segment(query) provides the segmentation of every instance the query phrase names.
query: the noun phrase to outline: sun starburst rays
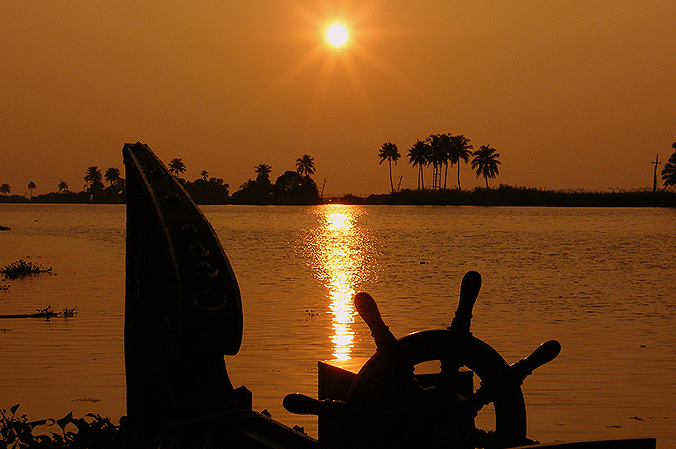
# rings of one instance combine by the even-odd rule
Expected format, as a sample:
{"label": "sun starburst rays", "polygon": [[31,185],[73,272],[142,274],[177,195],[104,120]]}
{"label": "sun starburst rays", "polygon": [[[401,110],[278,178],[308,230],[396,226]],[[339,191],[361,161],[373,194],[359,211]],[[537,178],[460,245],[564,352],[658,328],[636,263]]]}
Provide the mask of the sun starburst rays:
{"label": "sun starburst rays", "polygon": [[[302,89],[307,90],[307,112],[298,136],[300,145],[310,144],[319,135],[323,120],[330,120],[325,113],[337,99],[344,106],[346,99],[353,99],[354,111],[344,110],[345,117],[359,115],[368,132],[372,134],[380,132],[375,108],[370,92],[368,70],[375,69],[375,73],[394,81],[406,88],[416,90],[415,85],[399,70],[370,48],[377,41],[386,37],[387,31],[373,26],[363,26],[375,16],[376,8],[373,3],[365,4],[356,11],[338,11],[324,3],[320,12],[309,9],[306,5],[293,4],[295,15],[306,25],[288,36],[296,44],[308,45],[307,50],[274,78],[249,104],[252,113],[263,108],[265,103],[281,94],[300,81],[306,84]],[[327,33],[330,25],[341,24],[349,37],[341,36],[332,42]],[[303,95],[296,97],[302,101]]]}

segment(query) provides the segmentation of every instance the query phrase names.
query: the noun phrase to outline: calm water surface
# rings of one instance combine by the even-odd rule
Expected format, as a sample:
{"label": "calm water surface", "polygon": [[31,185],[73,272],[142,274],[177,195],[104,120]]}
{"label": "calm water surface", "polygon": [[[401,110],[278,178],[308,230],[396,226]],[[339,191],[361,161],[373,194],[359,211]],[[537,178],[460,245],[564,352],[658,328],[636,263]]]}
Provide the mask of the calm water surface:
{"label": "calm water surface", "polygon": [[[355,364],[376,350],[366,326],[357,316],[349,298],[362,289],[375,296],[387,325],[398,337],[417,330],[446,327],[453,317],[461,278],[467,270],[477,270],[483,275],[483,287],[473,313],[472,333],[495,347],[510,363],[526,356],[543,340],[558,339],[564,347],[560,356],[527,379],[523,388],[529,416],[529,436],[544,442],[648,436],[657,437],[659,448],[676,447],[676,280],[674,266],[676,211],[667,209],[523,208],[344,206],[290,207],[205,206],[203,210],[218,234],[239,280],[244,306],[245,326],[241,353],[225,358],[233,385],[246,385],[254,394],[254,410],[268,409],[276,419],[291,425],[299,424],[316,437],[316,419],[288,414],[280,405],[285,394],[295,392],[316,395],[318,360],[342,360]],[[0,282],[0,314],[29,313],[50,305],[52,309],[75,308],[78,314],[71,319],[0,319],[0,408],[16,405],[32,419],[96,412],[116,419],[125,413],[123,343],[125,206],[0,204],[0,224],[12,229],[0,232],[0,267],[22,259],[53,268],[53,274]],[[478,418],[479,427],[492,428],[491,411],[483,411]]]}

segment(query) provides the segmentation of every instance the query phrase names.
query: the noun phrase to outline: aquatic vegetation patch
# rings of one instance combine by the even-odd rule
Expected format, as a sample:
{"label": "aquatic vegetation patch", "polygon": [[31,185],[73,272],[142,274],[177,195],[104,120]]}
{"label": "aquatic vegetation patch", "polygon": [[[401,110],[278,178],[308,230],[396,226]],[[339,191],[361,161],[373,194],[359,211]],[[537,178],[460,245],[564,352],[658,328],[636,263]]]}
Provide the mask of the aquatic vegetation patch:
{"label": "aquatic vegetation patch", "polygon": [[[18,416],[16,413],[19,407],[19,403],[10,408],[9,413],[4,409],[0,409],[0,449],[47,448],[90,448],[113,449],[126,447],[126,417],[121,417],[119,425],[115,425],[108,418],[104,418],[97,414],[88,413],[85,418],[74,418],[71,413],[60,419],[48,419],[30,422],[25,415]],[[46,426],[56,429],[49,434],[34,434],[35,427]]]}
{"label": "aquatic vegetation patch", "polygon": [[[0,318],[44,318],[48,320],[56,317],[71,318],[77,313],[75,308],[64,308],[61,312],[57,312],[51,309],[51,304],[45,308],[41,309],[36,309],[36,313],[24,314],[6,314],[0,315]],[[3,449],[1,445],[0,449]]]}
{"label": "aquatic vegetation patch", "polygon": [[77,313],[74,308],[64,308],[61,314],[62,317],[67,318],[72,317]]}
{"label": "aquatic vegetation patch", "polygon": [[58,317],[69,318],[75,316],[76,312],[74,308],[65,308],[60,312],[56,312],[51,309],[51,304],[47,308],[41,309],[37,309],[37,313],[33,317],[40,318],[45,318],[49,319],[51,318]]}
{"label": "aquatic vegetation patch", "polygon": [[38,318],[47,318],[47,319],[58,316],[59,314],[51,309],[51,305],[50,305],[43,309],[36,309],[37,313],[33,315]]}
{"label": "aquatic vegetation patch", "polygon": [[41,273],[52,272],[52,267],[44,267],[34,262],[27,262],[22,259],[20,259],[0,269],[0,272],[4,274],[8,278],[16,278],[24,276],[28,276]]}

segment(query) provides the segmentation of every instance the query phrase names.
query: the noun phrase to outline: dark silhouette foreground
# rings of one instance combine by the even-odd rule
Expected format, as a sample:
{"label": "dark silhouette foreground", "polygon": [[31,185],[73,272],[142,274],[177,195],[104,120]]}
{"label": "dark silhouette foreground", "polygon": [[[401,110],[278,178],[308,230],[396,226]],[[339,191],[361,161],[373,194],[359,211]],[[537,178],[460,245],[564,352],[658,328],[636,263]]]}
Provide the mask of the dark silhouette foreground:
{"label": "dark silhouette foreground", "polygon": [[[252,410],[251,392],[243,386],[236,388],[230,382],[223,355],[236,355],[241,344],[243,325],[241,301],[236,278],[214,231],[180,183],[145,144],[126,144],[123,151],[128,176],[125,347],[127,386],[127,439],[130,448],[362,448],[511,447],[534,442],[526,437],[526,414],[520,384],[532,370],[556,357],[561,346],[553,340],[542,345],[532,355],[510,366],[492,347],[473,336],[469,329],[472,310],[481,286],[481,276],[471,271],[463,278],[456,315],[448,329],[424,331],[397,339],[383,322],[374,299],[362,292],[354,297],[356,308],[371,330],[378,350],[356,375],[337,374],[348,380],[344,396],[319,400],[297,394],[287,395],[283,403],[291,412],[319,414],[319,441]],[[495,403],[496,431],[487,432],[474,428],[474,416],[487,403]],[[427,360],[441,360],[442,372],[425,381],[413,375],[413,366]],[[464,365],[482,379],[483,386],[474,393],[470,377],[458,370]],[[655,440],[631,440],[630,448],[655,448]],[[326,370],[320,370],[319,385],[326,384]]]}

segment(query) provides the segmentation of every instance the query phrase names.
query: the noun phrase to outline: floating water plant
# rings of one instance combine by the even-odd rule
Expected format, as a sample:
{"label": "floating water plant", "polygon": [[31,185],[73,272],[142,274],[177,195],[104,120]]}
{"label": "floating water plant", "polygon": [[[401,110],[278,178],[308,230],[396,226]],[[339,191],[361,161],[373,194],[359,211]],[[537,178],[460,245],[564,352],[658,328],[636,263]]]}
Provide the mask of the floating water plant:
{"label": "floating water plant", "polygon": [[36,309],[37,313],[32,315],[34,316],[32,317],[41,318],[47,318],[47,319],[58,316],[59,314],[51,309],[51,305],[49,305],[49,306],[43,309]]}
{"label": "floating water plant", "polygon": [[6,277],[11,278],[15,278],[24,276],[28,276],[45,272],[51,272],[52,268],[50,267],[44,267],[36,263],[32,262],[27,262],[22,259],[20,259],[11,264],[6,266],[0,270]]}
{"label": "floating water plant", "polygon": [[[48,320],[55,317],[59,317],[68,318],[73,317],[76,313],[75,308],[65,308],[60,312],[56,312],[52,310],[50,305],[45,308],[41,309],[36,309],[36,313],[24,314],[10,314],[0,315],[0,318],[44,318]],[[1,445],[0,449],[2,449]]]}
{"label": "floating water plant", "polygon": [[[74,418],[71,413],[58,420],[50,419],[28,422],[26,415],[17,416],[16,413],[19,406],[18,404],[10,408],[9,413],[4,409],[0,409],[0,448],[7,448],[97,448],[116,449],[125,447],[126,417],[120,418],[120,425],[116,426],[108,418],[104,418],[97,414],[88,413],[85,418]],[[34,429],[39,426],[59,427],[56,432],[51,432],[51,435],[33,435]]]}

